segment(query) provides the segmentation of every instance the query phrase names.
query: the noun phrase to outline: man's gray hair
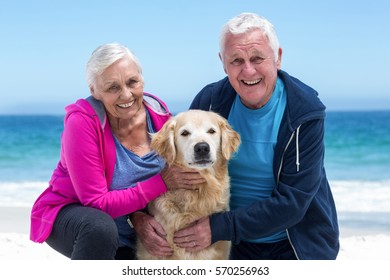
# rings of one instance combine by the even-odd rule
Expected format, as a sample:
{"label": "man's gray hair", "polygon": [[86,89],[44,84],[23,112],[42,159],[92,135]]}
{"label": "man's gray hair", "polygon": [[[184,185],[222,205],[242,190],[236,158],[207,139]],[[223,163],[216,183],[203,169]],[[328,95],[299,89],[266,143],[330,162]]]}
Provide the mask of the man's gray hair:
{"label": "man's gray hair", "polygon": [[268,20],[256,14],[252,13],[242,13],[237,16],[229,20],[222,28],[220,35],[220,53],[223,54],[224,48],[225,43],[227,34],[234,34],[232,35],[243,34],[252,31],[259,28],[268,39],[270,46],[273,51],[275,61],[277,61],[278,57],[279,43],[274,27]]}

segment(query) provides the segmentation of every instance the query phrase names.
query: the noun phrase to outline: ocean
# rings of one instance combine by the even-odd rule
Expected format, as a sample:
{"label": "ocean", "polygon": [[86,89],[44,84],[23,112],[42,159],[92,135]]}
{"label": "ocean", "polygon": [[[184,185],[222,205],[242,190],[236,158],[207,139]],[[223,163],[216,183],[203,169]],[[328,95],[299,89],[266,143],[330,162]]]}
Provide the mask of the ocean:
{"label": "ocean", "polygon": [[[383,232],[390,233],[390,111],[350,112],[344,112],[328,111],[327,115],[325,133],[325,166],[335,200],[339,218],[340,226],[349,232]],[[46,188],[52,172],[58,163],[60,146],[60,137],[63,127],[63,116],[17,115],[0,115],[0,206],[19,206],[30,207],[41,192]]]}

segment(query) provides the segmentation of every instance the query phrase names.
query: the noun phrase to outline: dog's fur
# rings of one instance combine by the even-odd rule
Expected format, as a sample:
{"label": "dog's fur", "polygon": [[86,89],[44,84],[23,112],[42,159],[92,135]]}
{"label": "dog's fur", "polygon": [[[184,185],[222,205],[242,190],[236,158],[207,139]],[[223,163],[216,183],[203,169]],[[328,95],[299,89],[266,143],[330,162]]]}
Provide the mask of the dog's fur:
{"label": "dog's fur", "polygon": [[239,134],[232,129],[225,119],[215,113],[198,110],[189,110],[171,118],[160,131],[153,135],[151,147],[164,158],[169,165],[175,165],[198,170],[202,176],[206,179],[206,183],[196,186],[197,190],[190,190],[180,189],[170,190],[170,186],[167,186],[168,192],[154,200],[149,205],[150,211],[158,222],[162,225],[167,235],[167,240],[174,250],[174,254],[168,258],[161,258],[149,254],[140,241],[137,245],[137,255],[139,259],[197,259],[201,260],[220,259],[228,259],[230,248],[230,241],[218,241],[207,248],[198,252],[189,252],[182,248],[177,247],[173,242],[173,236],[175,232],[187,226],[198,219],[214,213],[228,210],[228,206],[230,195],[229,187],[230,183],[227,170],[227,163],[233,153],[237,150],[240,143]]}

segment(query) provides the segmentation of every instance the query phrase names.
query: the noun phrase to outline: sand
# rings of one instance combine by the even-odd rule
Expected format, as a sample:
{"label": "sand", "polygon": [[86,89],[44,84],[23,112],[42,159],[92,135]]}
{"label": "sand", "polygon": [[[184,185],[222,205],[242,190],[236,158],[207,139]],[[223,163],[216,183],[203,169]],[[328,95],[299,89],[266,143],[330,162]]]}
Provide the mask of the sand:
{"label": "sand", "polygon": [[[68,260],[66,258],[52,249],[46,244],[38,244],[29,240],[30,213],[30,209],[25,207],[0,207],[0,260]],[[365,231],[364,229],[354,230],[340,227],[341,236],[340,241],[341,247],[337,260],[390,260],[390,234],[378,232]]]}

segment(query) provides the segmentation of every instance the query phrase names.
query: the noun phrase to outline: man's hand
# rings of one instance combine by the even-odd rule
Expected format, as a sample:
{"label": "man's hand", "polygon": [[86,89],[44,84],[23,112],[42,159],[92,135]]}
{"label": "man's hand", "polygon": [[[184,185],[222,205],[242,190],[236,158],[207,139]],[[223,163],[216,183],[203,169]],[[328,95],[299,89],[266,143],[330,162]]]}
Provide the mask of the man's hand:
{"label": "man's hand", "polygon": [[192,252],[196,252],[201,250],[211,245],[211,232],[209,218],[205,217],[198,220],[188,227],[179,231],[175,233],[173,241],[179,247],[184,248],[188,251]]}

